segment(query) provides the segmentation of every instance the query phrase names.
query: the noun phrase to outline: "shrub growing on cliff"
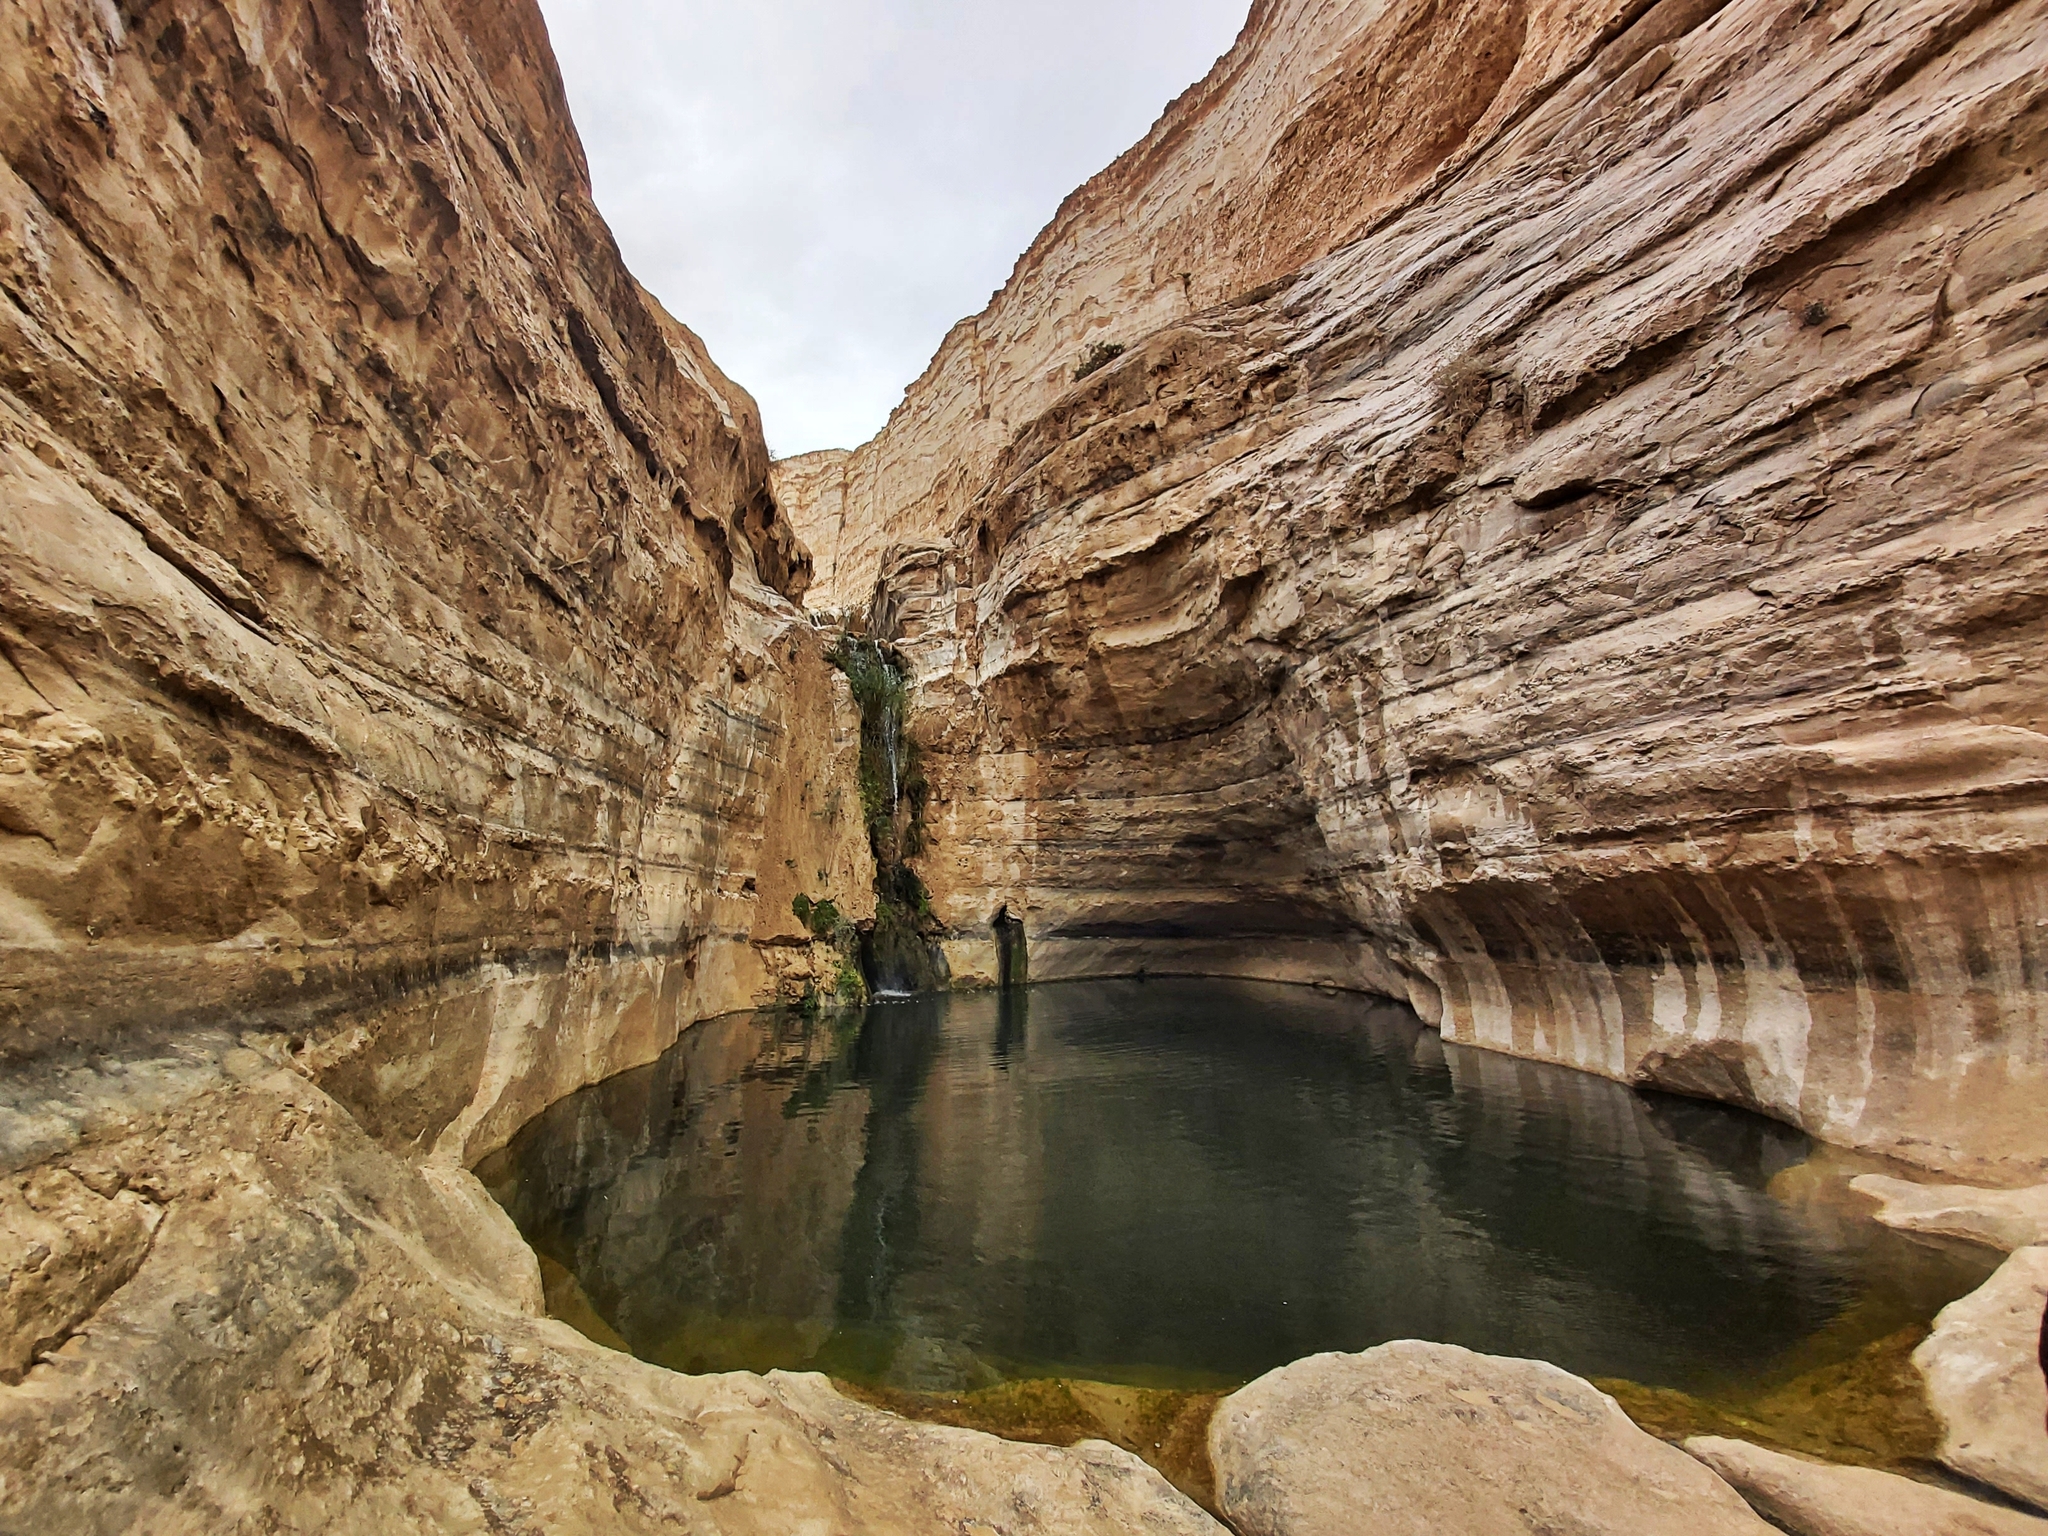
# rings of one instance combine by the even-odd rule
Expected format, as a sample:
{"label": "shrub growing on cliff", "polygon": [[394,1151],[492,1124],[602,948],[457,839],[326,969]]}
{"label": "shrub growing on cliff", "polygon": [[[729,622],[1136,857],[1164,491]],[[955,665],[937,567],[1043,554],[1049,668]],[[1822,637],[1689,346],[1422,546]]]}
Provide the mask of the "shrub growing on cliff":
{"label": "shrub growing on cliff", "polygon": [[1120,343],[1097,341],[1083,354],[1073,373],[1073,379],[1077,382],[1110,363],[1126,351],[1126,347]]}
{"label": "shrub growing on cliff", "polygon": [[838,954],[829,990],[821,992],[815,984],[807,983],[798,1005],[808,1016],[825,1006],[859,1007],[868,1001],[868,989],[858,964],[862,938],[854,923],[844,916],[830,897],[814,900],[801,892],[792,899],[792,911],[816,941],[830,942]]}
{"label": "shrub growing on cliff", "polygon": [[[923,820],[929,792],[921,761],[921,751],[906,729],[909,697],[907,680],[901,667],[879,642],[847,636],[838,641],[827,658],[846,676],[862,717],[862,745],[858,775],[864,820],[878,862],[888,862],[922,853],[926,841]],[[898,832],[895,813],[900,805],[908,808],[907,824]]]}
{"label": "shrub growing on cliff", "polygon": [[800,893],[792,899],[792,910],[797,919],[805,925],[815,939],[831,939],[845,922],[831,898],[823,898],[814,903],[806,894]]}
{"label": "shrub growing on cliff", "polygon": [[864,935],[864,967],[874,984],[922,991],[943,983],[943,969],[928,941],[942,932],[922,882],[906,861],[924,851],[928,840],[924,820],[929,794],[918,745],[907,733],[908,683],[900,661],[879,641],[846,636],[834,646],[828,657],[847,678],[862,716],[859,780],[866,829],[875,861],[876,916]]}

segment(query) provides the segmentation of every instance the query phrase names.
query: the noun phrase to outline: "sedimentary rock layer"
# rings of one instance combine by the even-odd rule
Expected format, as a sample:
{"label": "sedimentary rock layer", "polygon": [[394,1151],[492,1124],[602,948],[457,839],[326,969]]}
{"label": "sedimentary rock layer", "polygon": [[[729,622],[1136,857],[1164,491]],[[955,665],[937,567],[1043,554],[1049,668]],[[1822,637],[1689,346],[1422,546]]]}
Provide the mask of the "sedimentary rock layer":
{"label": "sedimentary rock layer", "polygon": [[[956,941],[956,975],[988,971],[988,921],[1000,906],[1027,921],[1033,976],[1154,966],[1322,979],[1405,995],[1449,1037],[1756,1107],[1830,1138],[2007,1179],[2048,1167],[2048,896],[2041,680],[2048,360],[2048,11],[2036,0],[1660,0],[1656,4],[1493,9],[1480,20],[1306,1],[1258,7],[1238,47],[1132,153],[1069,202],[986,313],[958,329],[875,443],[788,476],[787,513],[835,554],[821,603],[867,607],[917,665],[935,847],[921,867]],[[1091,337],[1128,350],[1076,382],[1075,353]]]}
{"label": "sedimentary rock layer", "polygon": [[0,749],[0,1056],[105,1046],[229,1017],[297,1024],[444,976],[591,951],[671,960],[703,1009],[751,1003],[762,981],[746,940],[796,930],[786,911],[758,933],[755,866],[830,868],[861,859],[857,817],[829,828],[778,783],[795,739],[816,759],[846,742],[846,705],[788,597],[802,593],[808,560],[774,512],[755,406],[628,275],[597,212],[537,11],[529,3],[29,4],[0,12]]}
{"label": "sedimentary rock layer", "polygon": [[704,1013],[751,1005],[803,971],[813,942],[790,908],[799,893],[872,912],[872,872],[854,780],[859,713],[798,608],[808,560],[774,512],[754,406],[627,275],[595,211],[537,11],[528,3],[28,4],[0,7],[0,1457],[5,1524],[68,1531],[956,1530],[1214,1532],[1216,1525],[1134,1458],[1106,1446],[1069,1452],[912,1425],[841,1400],[819,1379],[692,1381],[603,1350],[543,1318],[536,1260],[466,1168],[554,1097],[659,1052]]}

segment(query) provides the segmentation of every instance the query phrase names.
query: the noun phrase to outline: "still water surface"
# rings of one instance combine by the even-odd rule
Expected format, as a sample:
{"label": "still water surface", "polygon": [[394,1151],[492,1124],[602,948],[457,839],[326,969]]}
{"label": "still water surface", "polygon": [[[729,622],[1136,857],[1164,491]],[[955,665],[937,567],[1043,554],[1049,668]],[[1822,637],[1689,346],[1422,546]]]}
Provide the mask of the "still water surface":
{"label": "still water surface", "polygon": [[1812,1144],[1789,1128],[1723,1107],[1644,1094],[1581,1074],[1442,1043],[1404,1008],[1261,983],[1161,980],[1073,983],[881,1004],[851,1022],[753,1014],[695,1026],[666,1058],[560,1101],[479,1171],[543,1257],[567,1268],[598,1315],[642,1357],[686,1370],[796,1368],[929,1391],[1053,1374],[1158,1386],[1230,1386],[1301,1355],[1413,1336],[1551,1360],[1579,1373],[1706,1391],[1834,1358],[1935,1310],[1985,1278],[1990,1257],[1906,1238],[1868,1220],[1863,1203],[1801,1169]]}

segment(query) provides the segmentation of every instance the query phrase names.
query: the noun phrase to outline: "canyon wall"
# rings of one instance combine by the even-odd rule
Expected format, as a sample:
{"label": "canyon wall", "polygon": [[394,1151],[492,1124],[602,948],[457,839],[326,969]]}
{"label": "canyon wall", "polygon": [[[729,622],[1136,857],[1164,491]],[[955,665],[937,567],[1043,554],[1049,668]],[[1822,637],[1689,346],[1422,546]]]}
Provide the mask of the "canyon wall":
{"label": "canyon wall", "polygon": [[23,0],[0,7],[0,1525],[68,1532],[829,1530],[1218,1528],[1133,1456],[1027,1447],[905,1423],[841,1400],[821,1378],[690,1380],[606,1351],[544,1317],[537,1260],[466,1168],[553,1098],[659,1053],[696,1018],[773,998],[818,960],[791,898],[833,894],[854,917],[872,909],[873,870],[857,800],[858,713],[799,597],[809,560],[775,511],[755,407],[629,276],[596,212],[537,8],[456,0]]}
{"label": "canyon wall", "polygon": [[0,1055],[115,1050],[225,1019],[295,1030],[450,977],[514,974],[570,956],[629,957],[681,1016],[752,1004],[768,983],[761,941],[795,939],[784,863],[855,894],[867,888],[857,817],[827,826],[804,800],[821,762],[852,743],[850,703],[797,609],[809,559],[774,512],[756,407],[627,273],[598,214],[537,11],[531,5],[193,4],[8,6],[0,77],[0,833]]}
{"label": "canyon wall", "polygon": [[[813,605],[864,611],[916,669],[934,845],[919,863],[963,977],[992,973],[994,913],[1025,919],[1034,978],[1155,968],[1283,976],[1403,995],[1450,1038],[1754,1107],[1835,1140],[2000,1179],[2048,1169],[2048,771],[2039,635],[2048,606],[2048,197],[2048,10],[2037,0],[1669,0],[1603,7],[1299,4],[1260,4],[1235,49],[1130,153],[1069,200],[986,312],[956,329],[875,442],[782,472],[784,511],[823,554]],[[1079,354],[1098,340],[1127,350],[1077,381]]]}

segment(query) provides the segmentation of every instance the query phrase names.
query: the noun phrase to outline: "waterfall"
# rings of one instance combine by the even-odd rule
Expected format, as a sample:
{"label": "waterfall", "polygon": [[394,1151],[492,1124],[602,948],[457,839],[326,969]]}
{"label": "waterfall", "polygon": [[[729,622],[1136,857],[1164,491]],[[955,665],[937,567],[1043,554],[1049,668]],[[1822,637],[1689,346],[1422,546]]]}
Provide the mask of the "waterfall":
{"label": "waterfall", "polygon": [[900,800],[900,779],[897,744],[900,719],[900,707],[892,697],[884,712],[884,744],[889,773],[889,786],[888,807],[892,813]]}

